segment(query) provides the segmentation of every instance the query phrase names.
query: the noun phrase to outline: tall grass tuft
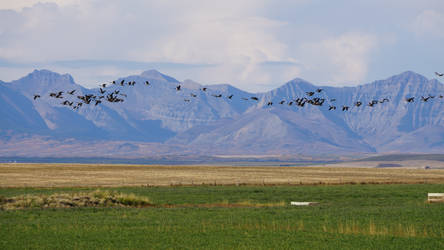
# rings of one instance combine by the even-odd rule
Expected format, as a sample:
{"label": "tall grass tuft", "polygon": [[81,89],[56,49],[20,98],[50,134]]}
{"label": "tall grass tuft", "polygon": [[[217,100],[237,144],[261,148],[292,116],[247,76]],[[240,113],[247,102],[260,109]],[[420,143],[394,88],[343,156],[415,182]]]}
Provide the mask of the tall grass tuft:
{"label": "tall grass tuft", "polygon": [[0,198],[0,209],[8,210],[15,209],[40,208],[58,208],[81,207],[139,207],[152,205],[150,201],[147,197],[138,196],[132,193],[127,194],[111,191],[96,190],[96,191],[84,193],[57,193],[49,195],[44,194],[36,195],[23,195],[10,198]]}

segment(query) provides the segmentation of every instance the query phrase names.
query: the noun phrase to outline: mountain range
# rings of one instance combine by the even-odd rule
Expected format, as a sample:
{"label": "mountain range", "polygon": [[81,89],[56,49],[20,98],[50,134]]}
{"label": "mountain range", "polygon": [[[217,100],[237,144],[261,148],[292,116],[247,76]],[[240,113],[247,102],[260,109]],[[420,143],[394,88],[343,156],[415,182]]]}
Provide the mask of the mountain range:
{"label": "mountain range", "polygon": [[[444,93],[444,85],[435,79],[428,79],[416,73],[409,71],[381,80],[353,87],[316,86],[299,78],[292,80],[277,88],[264,93],[249,93],[227,84],[211,85],[202,85],[191,80],[180,81],[154,70],[149,70],[140,74],[119,78],[114,81],[135,81],[137,85],[124,87],[108,84],[107,91],[118,89],[127,96],[122,104],[105,102],[99,105],[84,105],[77,110],[61,104],[61,99],[48,97],[50,92],[77,90],[72,98],[79,95],[97,93],[99,89],[88,89],[76,83],[70,74],[60,74],[46,70],[36,70],[22,78],[9,82],[0,81],[0,156],[66,157],[149,157],[166,155],[273,156],[314,156],[380,153],[439,153],[444,151],[444,99],[438,97]],[[315,95],[326,100],[323,106],[308,105],[304,107],[290,106],[288,102],[299,97],[307,97],[306,92],[314,91],[319,88],[324,89]],[[371,108],[366,104],[372,100],[381,100],[386,97],[390,102],[380,103]],[[421,101],[420,96],[437,95],[427,102]],[[405,97],[416,97],[415,103],[406,103]],[[350,111],[341,111],[342,104],[350,106]],[[364,103],[360,108],[352,105],[357,101]],[[241,99],[256,96],[258,101]],[[328,110],[329,105],[337,106],[337,110]],[[34,100],[34,94],[38,94],[42,97]],[[180,83],[181,91],[175,90]],[[150,85],[144,85],[144,81],[149,81]],[[212,95],[223,95],[219,99]],[[226,97],[233,95],[232,100]],[[288,101],[281,105],[282,100]]]}

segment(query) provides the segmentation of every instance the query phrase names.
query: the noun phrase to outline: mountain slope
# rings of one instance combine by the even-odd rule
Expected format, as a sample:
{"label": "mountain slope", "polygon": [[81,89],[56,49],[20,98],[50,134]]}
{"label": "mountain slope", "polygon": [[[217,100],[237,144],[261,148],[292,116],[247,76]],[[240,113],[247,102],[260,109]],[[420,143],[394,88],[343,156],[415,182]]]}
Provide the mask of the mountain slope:
{"label": "mountain slope", "polygon": [[[268,92],[255,94],[246,92],[227,84],[205,85],[188,80],[183,82],[154,70],[145,71],[140,74],[116,79],[116,84],[107,83],[106,94],[115,91],[126,95],[124,103],[103,103],[99,105],[85,105],[77,111],[60,103],[64,100],[80,102],[76,95],[92,94],[99,95],[99,88],[88,89],[76,84],[69,74],[62,75],[46,70],[37,70],[22,78],[8,83],[0,82],[0,114],[2,118],[0,140],[8,134],[20,134],[49,136],[53,140],[68,138],[98,142],[127,141],[115,145],[125,145],[116,150],[124,150],[125,154],[143,156],[142,143],[162,143],[162,152],[181,152],[185,154],[263,154],[284,155],[295,154],[318,155],[350,154],[376,152],[442,152],[444,148],[444,98],[439,97],[444,91],[444,85],[436,80],[429,80],[419,74],[409,71],[381,80],[355,87],[319,87],[298,78]],[[298,98],[308,97],[306,92],[324,89],[312,96],[327,100],[321,107],[307,104],[303,107],[288,104]],[[63,99],[50,98],[48,93],[63,91]],[[137,82],[135,86],[120,86],[121,80]],[[413,96],[417,98],[414,103],[407,103],[404,98]],[[373,100],[379,101],[372,108],[366,104]],[[350,110],[345,112],[340,110],[343,105],[350,106]],[[437,96],[425,102],[420,97]],[[41,98],[33,101],[33,94],[40,94]],[[358,100],[364,104],[359,107],[353,106]],[[330,105],[338,107],[333,111],[328,110]],[[388,102],[380,103],[384,98],[389,98]],[[252,96],[259,97],[258,101],[252,100]],[[74,89],[74,95],[66,94]],[[180,84],[181,90],[175,90]]]}

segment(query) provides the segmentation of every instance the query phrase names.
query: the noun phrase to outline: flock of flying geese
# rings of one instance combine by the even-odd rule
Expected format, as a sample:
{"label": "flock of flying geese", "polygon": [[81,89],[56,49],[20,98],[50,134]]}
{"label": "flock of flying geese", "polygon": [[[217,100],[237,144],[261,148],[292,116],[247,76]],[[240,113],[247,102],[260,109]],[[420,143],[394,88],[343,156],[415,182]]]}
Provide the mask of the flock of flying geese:
{"label": "flock of flying geese", "polygon": [[[57,99],[66,99],[60,104],[71,107],[74,109],[78,109],[84,105],[88,105],[93,104],[95,107],[105,101],[112,103],[116,103],[123,102],[127,95],[118,90],[112,90],[107,89],[107,86],[135,86],[137,82],[133,81],[125,82],[125,80],[121,80],[120,82],[113,81],[109,83],[100,84],[99,93],[91,94],[77,95],[77,101],[68,101],[65,94],[69,96],[73,96],[77,90],[53,92],[49,93],[49,97]],[[313,91],[306,92],[307,97],[305,97],[289,100],[283,100],[277,103],[281,105],[286,104],[290,106],[295,105],[293,106],[303,107],[307,104],[317,106],[322,106],[327,99],[314,96],[324,90],[319,88]],[[373,107],[379,103],[383,103],[391,101],[387,98],[369,101],[367,105],[369,107]],[[328,99],[328,110],[336,110],[337,108],[334,104],[337,99]],[[427,102],[431,99],[435,98],[436,96],[428,95],[427,97],[421,96],[421,102]],[[241,100],[250,101],[248,100],[259,101],[258,97],[253,96],[249,97],[241,97]],[[415,97],[408,97],[404,99],[408,103],[412,103],[415,101]],[[360,101],[355,101],[353,106],[358,107],[366,104]],[[349,111],[350,106],[343,105],[339,108],[343,111]],[[210,95],[216,98],[223,98],[222,94],[212,94]],[[436,76],[443,77],[444,73],[435,72]],[[235,95],[231,94],[226,96],[230,101]],[[176,91],[181,91],[181,85],[176,85]],[[39,94],[35,94],[33,98],[35,100],[41,97]],[[198,94],[190,93],[191,98],[196,98]],[[207,86],[200,89],[203,92],[207,92]],[[275,103],[268,101],[266,105],[271,106]],[[151,85],[149,81],[145,81],[146,87]],[[190,98],[185,98],[184,102],[191,102]],[[438,97],[442,99],[444,95],[439,95]]]}

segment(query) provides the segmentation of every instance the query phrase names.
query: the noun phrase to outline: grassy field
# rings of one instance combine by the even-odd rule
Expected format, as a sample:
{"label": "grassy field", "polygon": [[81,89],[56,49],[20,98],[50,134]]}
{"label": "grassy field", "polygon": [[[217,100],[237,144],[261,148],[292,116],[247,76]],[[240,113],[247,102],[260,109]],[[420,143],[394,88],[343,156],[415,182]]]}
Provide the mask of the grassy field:
{"label": "grassy field", "polygon": [[439,183],[444,184],[444,169],[434,170],[396,168],[354,168],[349,166],[345,167],[231,167],[205,166],[168,166],[146,165],[118,165],[64,164],[0,164],[0,187],[91,187],[146,186],[199,185],[203,184],[210,185],[284,185],[317,184],[342,184],[365,183],[371,184],[380,183],[407,183],[411,184],[424,183]]}
{"label": "grassy field", "polygon": [[[51,209],[28,209],[0,211],[0,249],[57,248],[75,248],[100,249],[119,248],[160,249],[177,248],[194,249],[198,248],[225,249],[237,248],[244,249],[278,248],[321,249],[355,248],[366,249],[444,249],[444,204],[426,204],[426,192],[439,192],[444,190],[444,184],[385,184],[380,185],[252,186],[127,187],[105,188],[107,190],[147,197],[157,207],[145,208],[85,208]],[[90,188],[0,188],[0,196],[11,197],[27,194],[34,195],[61,193],[89,192],[95,190]],[[247,201],[251,204],[276,203],[285,202],[284,206],[268,207],[217,206],[217,204],[238,204]],[[291,201],[318,201],[321,205],[309,207],[292,207],[287,204]]]}
{"label": "grassy field", "polygon": [[[306,167],[227,167],[181,166],[95,165],[41,164],[1,164],[0,169],[0,249],[115,249],[202,249],[357,249],[444,249],[444,203],[428,204],[426,200],[428,192],[444,192],[444,170]],[[318,206],[304,207],[293,207],[289,205],[290,201],[310,201],[319,202]],[[74,199],[83,206],[69,208],[70,199]],[[103,198],[104,194],[110,194],[112,202]],[[6,204],[9,200],[17,203]]]}

